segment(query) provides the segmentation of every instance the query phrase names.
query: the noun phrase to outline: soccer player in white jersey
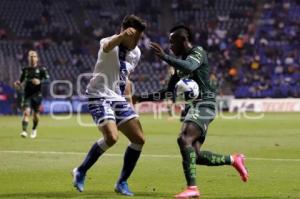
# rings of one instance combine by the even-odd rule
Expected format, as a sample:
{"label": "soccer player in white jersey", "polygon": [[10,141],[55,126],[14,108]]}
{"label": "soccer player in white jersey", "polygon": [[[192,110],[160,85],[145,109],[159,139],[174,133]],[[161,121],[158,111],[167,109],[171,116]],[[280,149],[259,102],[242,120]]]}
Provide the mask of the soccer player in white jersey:
{"label": "soccer player in white jersey", "polygon": [[139,157],[145,141],[142,128],[137,115],[131,106],[126,100],[125,96],[130,89],[126,89],[128,82],[128,75],[136,66],[140,58],[141,53],[137,45],[146,27],[145,24],[139,17],[132,15],[124,17],[122,24],[121,33],[105,38],[100,41],[100,48],[92,79],[87,87],[87,95],[89,99],[88,107],[91,114],[100,131],[102,132],[103,136],[93,144],[81,165],[72,170],[74,187],[76,187],[78,191],[82,192],[84,188],[84,181],[87,172],[103,153],[117,142],[118,138],[118,129],[128,138],[130,142],[125,152],[123,167],[119,178],[115,185],[115,192],[128,196],[135,195],[129,190],[127,181],[133,170]]}

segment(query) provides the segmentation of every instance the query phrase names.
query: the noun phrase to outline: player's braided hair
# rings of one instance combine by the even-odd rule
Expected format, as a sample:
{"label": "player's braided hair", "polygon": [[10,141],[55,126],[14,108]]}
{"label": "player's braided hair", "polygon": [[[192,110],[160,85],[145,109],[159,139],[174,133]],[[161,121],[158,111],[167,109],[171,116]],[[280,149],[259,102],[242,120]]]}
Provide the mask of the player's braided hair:
{"label": "player's braided hair", "polygon": [[146,23],[140,18],[134,15],[127,15],[123,20],[122,25],[123,29],[125,29],[131,27],[141,32],[143,32],[144,31],[146,27]]}

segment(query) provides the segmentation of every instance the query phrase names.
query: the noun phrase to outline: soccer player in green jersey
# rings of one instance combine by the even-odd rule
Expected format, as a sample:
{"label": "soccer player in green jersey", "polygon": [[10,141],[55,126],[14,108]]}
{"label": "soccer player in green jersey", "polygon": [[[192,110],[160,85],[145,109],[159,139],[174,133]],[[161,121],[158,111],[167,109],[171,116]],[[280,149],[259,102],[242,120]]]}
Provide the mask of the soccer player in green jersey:
{"label": "soccer player in green jersey", "polygon": [[15,89],[22,89],[24,94],[23,93],[21,105],[23,113],[22,124],[22,131],[20,135],[25,138],[28,136],[27,130],[31,108],[33,112],[33,124],[32,131],[30,137],[34,139],[37,135],[37,130],[36,130],[39,120],[39,110],[42,100],[41,83],[46,80],[50,78],[47,71],[45,67],[40,67],[38,64],[39,59],[38,55],[36,51],[31,50],[28,54],[28,58],[29,66],[22,69],[20,79],[14,82]]}
{"label": "soccer player in green jersey", "polygon": [[248,177],[248,173],[244,164],[244,154],[226,155],[215,154],[209,151],[199,151],[204,142],[209,124],[212,122],[215,117],[216,107],[216,95],[215,88],[210,83],[209,76],[210,68],[207,55],[204,49],[200,46],[192,46],[192,35],[190,29],[185,26],[177,26],[171,29],[169,38],[170,42],[170,47],[175,56],[169,55],[165,53],[158,43],[151,43],[151,47],[157,56],[175,68],[180,78],[190,78],[197,82],[200,90],[200,95],[193,103],[189,105],[187,113],[184,117],[181,132],[177,140],[180,150],[182,158],[182,163],[187,185],[186,190],[176,195],[175,198],[182,198],[199,197],[200,193],[196,184],[196,164],[209,166],[232,165],[239,173],[243,181],[247,181]]}

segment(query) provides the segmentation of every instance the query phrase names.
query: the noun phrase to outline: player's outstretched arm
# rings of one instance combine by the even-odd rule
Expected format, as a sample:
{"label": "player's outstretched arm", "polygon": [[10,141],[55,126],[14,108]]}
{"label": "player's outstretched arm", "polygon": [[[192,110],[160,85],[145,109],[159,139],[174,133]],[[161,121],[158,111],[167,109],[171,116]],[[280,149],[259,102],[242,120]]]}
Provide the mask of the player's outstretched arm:
{"label": "player's outstretched arm", "polygon": [[186,58],[188,59],[182,60],[183,59],[178,59],[170,55],[167,55],[160,46],[159,44],[155,43],[151,43],[150,47],[154,50],[154,52],[158,57],[166,62],[177,69],[182,70],[187,72],[191,72],[198,68],[202,63],[204,61],[201,59],[196,58],[191,55]]}
{"label": "player's outstretched arm", "polygon": [[128,28],[124,30],[120,33],[121,34],[115,35],[108,41],[103,44],[103,50],[106,54],[107,53],[117,46],[121,44],[124,38],[133,36],[136,32],[137,31],[133,28]]}

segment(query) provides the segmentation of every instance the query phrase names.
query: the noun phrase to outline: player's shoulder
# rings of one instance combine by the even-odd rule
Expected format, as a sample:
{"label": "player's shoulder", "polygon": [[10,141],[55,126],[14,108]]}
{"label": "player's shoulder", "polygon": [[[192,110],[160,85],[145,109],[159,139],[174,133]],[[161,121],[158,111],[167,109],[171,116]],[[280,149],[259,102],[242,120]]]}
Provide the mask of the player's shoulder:
{"label": "player's shoulder", "polygon": [[192,53],[206,53],[206,52],[202,46],[196,46],[192,48]]}
{"label": "player's shoulder", "polygon": [[133,65],[135,67],[138,63],[140,59],[141,55],[141,52],[138,46],[136,46],[133,50],[129,51],[128,55],[126,57],[127,61]]}
{"label": "player's shoulder", "polygon": [[99,52],[101,55],[105,54],[103,55],[108,54],[116,54],[118,50],[118,49],[120,47],[116,46],[111,50],[107,53],[103,53],[105,52],[102,50],[105,43],[109,42],[113,36],[116,36],[114,35],[107,37],[101,39],[100,42],[100,47]]}
{"label": "player's shoulder", "polygon": [[101,40],[100,38],[100,42],[99,42],[101,46],[103,43],[104,45],[104,43],[109,41],[114,35],[111,36],[102,38]]}
{"label": "player's shoulder", "polygon": [[47,71],[46,67],[38,65],[39,66],[32,68],[34,67],[26,67],[22,70],[36,73],[38,73],[42,72]]}
{"label": "player's shoulder", "polygon": [[44,66],[39,66],[39,69],[43,71],[46,71],[48,69]]}
{"label": "player's shoulder", "polygon": [[193,56],[192,57],[202,60],[200,59],[207,59],[207,53],[202,46],[196,46],[194,47],[193,47],[191,51],[189,56]]}
{"label": "player's shoulder", "polygon": [[23,71],[27,71],[31,68],[29,66],[25,66],[24,68],[23,66],[21,70]]}

